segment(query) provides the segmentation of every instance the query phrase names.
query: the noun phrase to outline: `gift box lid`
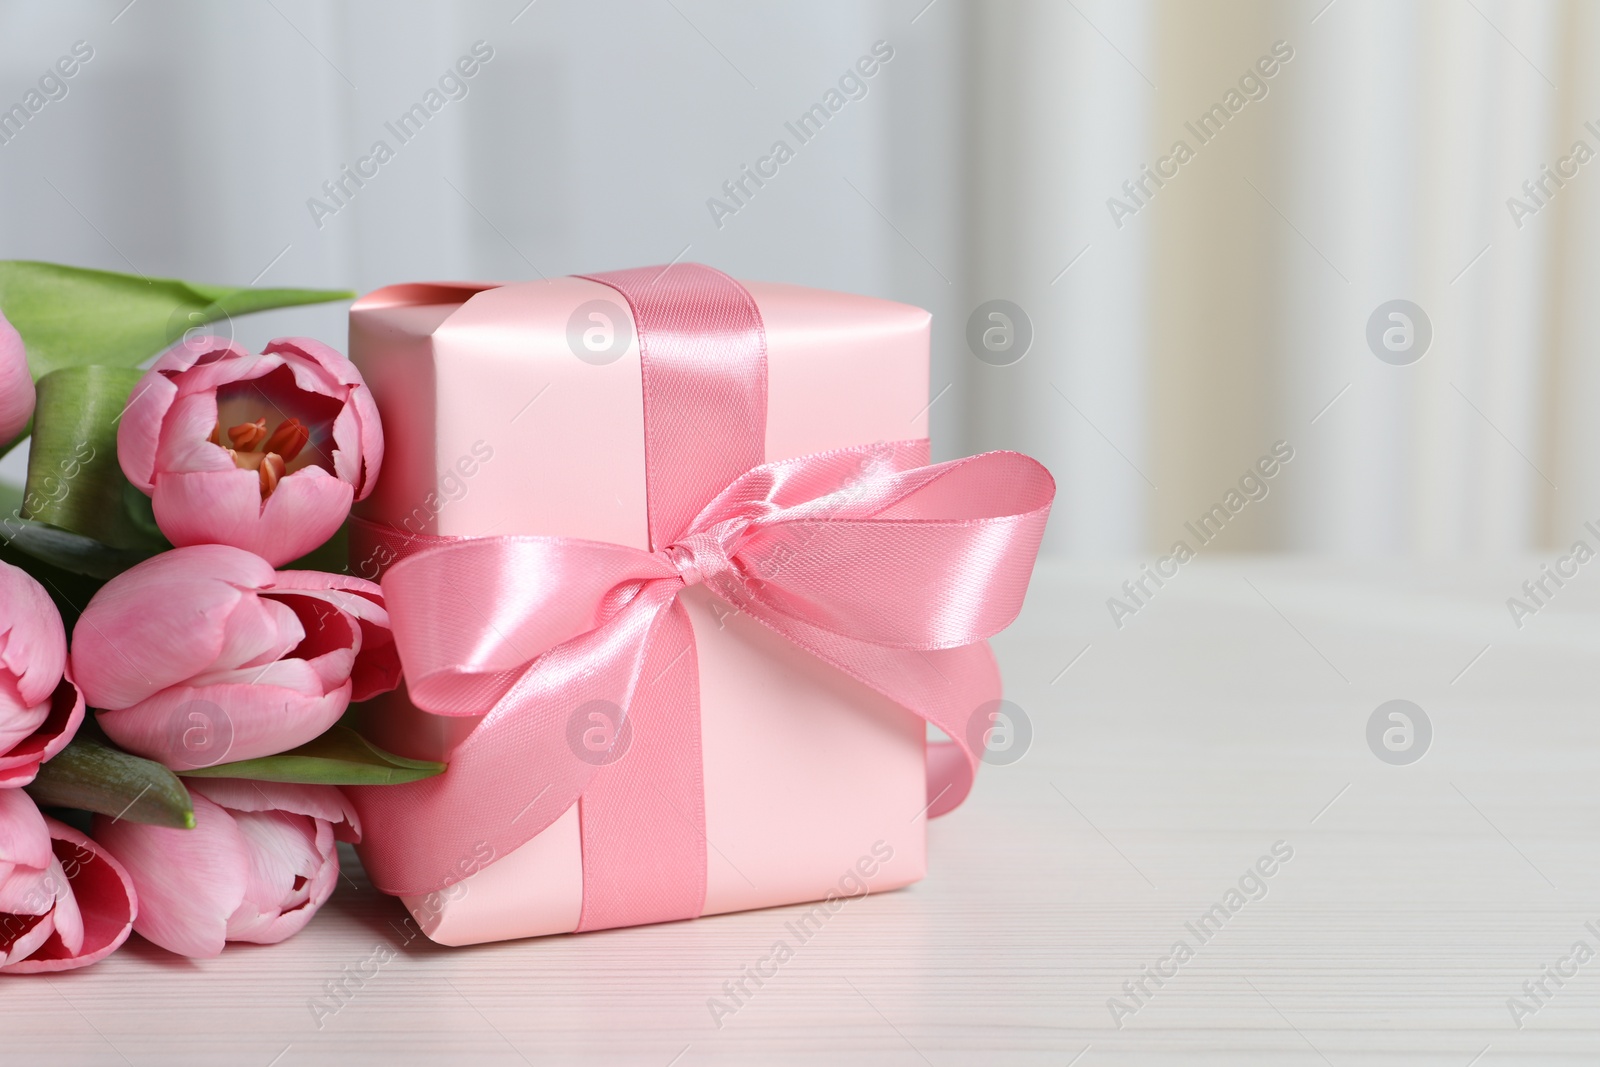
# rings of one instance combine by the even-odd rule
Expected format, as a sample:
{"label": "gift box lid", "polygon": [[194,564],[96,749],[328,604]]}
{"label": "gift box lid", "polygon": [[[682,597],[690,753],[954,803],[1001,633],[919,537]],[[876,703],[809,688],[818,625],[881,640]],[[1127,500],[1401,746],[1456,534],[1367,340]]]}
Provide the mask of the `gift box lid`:
{"label": "gift box lid", "polygon": [[[350,349],[384,413],[407,412],[405,427],[386,427],[391,453],[376,491],[356,512],[376,522],[403,523],[410,532],[473,536],[500,534],[564,535],[646,547],[643,411],[640,356],[627,305],[612,288],[583,278],[564,277],[523,283],[416,283],[386,287],[360,299],[352,308]],[[768,355],[767,460],[776,460],[848,446],[927,437],[930,315],[924,309],[877,299],[775,283],[745,282],[763,319]],[[617,318],[626,343],[596,354],[583,349],[582,330],[597,323],[582,312]],[[512,512],[504,507],[507,498],[522,502]]]}

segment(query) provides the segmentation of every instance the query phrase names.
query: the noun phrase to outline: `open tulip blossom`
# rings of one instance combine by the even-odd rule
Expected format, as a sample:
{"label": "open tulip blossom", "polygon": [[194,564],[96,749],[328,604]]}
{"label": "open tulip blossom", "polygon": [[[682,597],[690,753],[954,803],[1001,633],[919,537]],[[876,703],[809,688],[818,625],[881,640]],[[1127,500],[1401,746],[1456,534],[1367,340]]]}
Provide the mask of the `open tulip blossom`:
{"label": "open tulip blossom", "polygon": [[138,909],[135,890],[128,873],[100,845],[73,828],[40,814],[33,800],[20,790],[0,790],[0,974],[52,972],[93,964],[122,944],[128,936]]}
{"label": "open tulip blossom", "polygon": [[74,629],[72,653],[75,676],[105,733],[122,748],[180,770],[273,755],[311,740],[332,727],[352,700],[362,700],[395,687],[400,671],[379,586],[359,578],[317,571],[274,571],[265,561],[241,549],[210,545],[175,549],[153,557],[113,578],[92,598]]}
{"label": "open tulip blossom", "polygon": [[383,440],[376,406],[354,364],[328,346],[307,338],[276,339],[257,356],[220,337],[184,341],[160,357],[135,387],[118,428],[118,459],[130,482],[152,497],[154,516],[162,532],[174,545],[225,544],[249,550],[276,566],[297,558],[326,542],[347,518],[353,500],[364,498],[374,486],[382,462]]}

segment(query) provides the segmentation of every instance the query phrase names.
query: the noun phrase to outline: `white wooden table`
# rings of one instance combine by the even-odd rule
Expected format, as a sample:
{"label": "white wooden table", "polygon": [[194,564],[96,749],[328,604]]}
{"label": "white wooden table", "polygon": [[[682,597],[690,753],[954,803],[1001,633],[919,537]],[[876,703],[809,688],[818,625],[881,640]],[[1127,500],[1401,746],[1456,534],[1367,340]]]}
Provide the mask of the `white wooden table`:
{"label": "white wooden table", "polygon": [[[1449,1066],[1600,1062],[1600,959],[1585,962],[1539,1005],[1523,989],[1581,940],[1600,952],[1600,789],[1593,769],[1600,750],[1600,577],[1581,573],[1518,631],[1505,604],[1543,560],[1484,565],[1335,564],[1278,558],[1216,557],[1190,563],[1118,632],[1104,603],[1138,566],[1042,566],[1025,617],[997,643],[1011,697],[1032,719],[1034,744],[1018,763],[985,768],[972,801],[932,827],[930,877],[910,890],[851,902],[718,1030],[706,1002],[778,938],[791,909],[459,950],[403,941],[400,906],[371,892],[357,868],[307,931],[280,947],[236,946],[215,961],[185,962],[136,939],[97,967],[47,979],[0,980],[0,1062],[164,1065],[563,1064],[1079,1064],[1424,1064]],[[1413,700],[1432,721],[1431,747],[1417,763],[1392,766],[1368,749],[1366,722],[1381,702]],[[1189,929],[1278,841],[1294,853],[1205,941]],[[384,945],[397,954],[319,1029],[308,1002]],[[1136,1000],[1123,990],[1154,966],[1173,974]],[[1538,1010],[1513,1023],[1510,997]],[[1180,938],[1194,953],[1180,964],[1169,953]],[[1113,1020],[1110,997],[1138,1010]]]}

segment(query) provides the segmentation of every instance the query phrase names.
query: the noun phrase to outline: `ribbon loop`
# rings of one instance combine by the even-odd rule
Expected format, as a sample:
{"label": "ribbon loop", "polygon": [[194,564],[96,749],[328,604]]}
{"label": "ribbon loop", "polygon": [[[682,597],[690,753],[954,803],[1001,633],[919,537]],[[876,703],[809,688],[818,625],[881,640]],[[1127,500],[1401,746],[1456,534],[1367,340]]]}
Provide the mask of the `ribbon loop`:
{"label": "ribbon loop", "polygon": [[[1053,495],[1053,481],[1035,460],[1015,453],[997,452],[900,472],[886,472],[803,502],[777,507],[748,526],[735,553],[735,569],[750,580],[738,584],[707,582],[727,598],[755,614],[786,616],[834,633],[890,647],[928,650],[974,644],[1002,630],[1019,612]],[[748,488],[778,495],[789,482],[815,483],[810,456],[753,470],[728,490],[735,500]]]}

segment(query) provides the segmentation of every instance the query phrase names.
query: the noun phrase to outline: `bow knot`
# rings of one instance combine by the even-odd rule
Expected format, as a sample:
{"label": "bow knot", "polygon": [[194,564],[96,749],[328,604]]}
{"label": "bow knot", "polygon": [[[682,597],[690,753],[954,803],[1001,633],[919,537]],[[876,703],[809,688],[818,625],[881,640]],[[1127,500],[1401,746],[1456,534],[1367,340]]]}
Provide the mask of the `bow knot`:
{"label": "bow knot", "polygon": [[709,531],[689,534],[679,541],[668,546],[659,553],[677,572],[687,587],[713,580],[734,568],[723,537]]}

